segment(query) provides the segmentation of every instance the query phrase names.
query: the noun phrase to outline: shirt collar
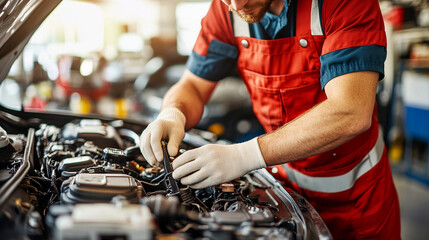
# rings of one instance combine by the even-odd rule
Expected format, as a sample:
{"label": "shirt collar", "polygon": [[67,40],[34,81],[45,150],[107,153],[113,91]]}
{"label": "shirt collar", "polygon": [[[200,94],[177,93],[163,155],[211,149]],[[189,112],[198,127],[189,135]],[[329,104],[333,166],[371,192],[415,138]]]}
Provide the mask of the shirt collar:
{"label": "shirt collar", "polygon": [[270,29],[274,32],[278,32],[281,29],[286,26],[287,22],[287,13],[289,0],[284,0],[284,7],[281,12],[279,16],[276,15],[269,12],[267,12],[261,20],[260,22],[264,29]]}

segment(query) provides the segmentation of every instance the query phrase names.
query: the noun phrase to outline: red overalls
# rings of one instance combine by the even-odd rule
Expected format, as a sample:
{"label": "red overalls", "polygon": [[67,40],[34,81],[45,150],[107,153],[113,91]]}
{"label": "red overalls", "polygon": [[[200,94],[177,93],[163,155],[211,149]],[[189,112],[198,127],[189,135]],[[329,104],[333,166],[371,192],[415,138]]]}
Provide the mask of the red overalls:
{"label": "red overalls", "polygon": [[[400,224],[398,199],[392,178],[386,150],[380,134],[375,109],[370,129],[339,147],[324,153],[278,167],[279,171],[274,176],[282,180],[310,201],[324,220],[335,239],[400,239]],[[295,37],[270,40],[263,40],[248,37],[244,22],[234,14],[233,25],[236,42],[239,50],[238,69],[247,87],[251,97],[254,111],[267,132],[273,131],[326,99],[326,96],[320,85],[320,55],[325,38],[317,29],[311,13],[312,5],[319,1],[299,0],[297,10],[297,28]]]}

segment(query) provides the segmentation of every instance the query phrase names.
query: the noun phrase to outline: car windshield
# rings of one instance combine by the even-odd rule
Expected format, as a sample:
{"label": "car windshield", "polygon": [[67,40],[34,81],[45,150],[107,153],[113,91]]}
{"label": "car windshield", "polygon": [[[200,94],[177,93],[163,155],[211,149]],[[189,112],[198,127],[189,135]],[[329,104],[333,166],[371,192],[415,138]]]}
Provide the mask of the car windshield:
{"label": "car windshield", "polygon": [[142,116],[153,117],[160,107],[163,95],[168,87],[179,79],[184,69],[184,65],[198,33],[201,19],[209,7],[210,1],[206,0],[188,2],[141,0],[127,0],[126,4],[119,0],[99,1],[74,1],[70,0],[61,2],[46,19],[33,35],[23,51],[11,67],[7,76],[0,84],[0,104],[14,110],[37,111],[64,111],[82,114],[94,113],[124,118],[138,118]]}

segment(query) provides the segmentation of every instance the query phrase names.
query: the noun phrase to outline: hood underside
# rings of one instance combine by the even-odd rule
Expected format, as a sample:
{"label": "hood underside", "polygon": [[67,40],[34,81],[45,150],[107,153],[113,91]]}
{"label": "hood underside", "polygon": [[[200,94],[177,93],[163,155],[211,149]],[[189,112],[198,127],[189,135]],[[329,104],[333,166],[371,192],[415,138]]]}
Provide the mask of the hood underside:
{"label": "hood underside", "polygon": [[6,77],[12,65],[16,59],[21,53],[33,34],[44,20],[61,1],[62,0],[0,0],[0,70],[0,82],[2,82]]}

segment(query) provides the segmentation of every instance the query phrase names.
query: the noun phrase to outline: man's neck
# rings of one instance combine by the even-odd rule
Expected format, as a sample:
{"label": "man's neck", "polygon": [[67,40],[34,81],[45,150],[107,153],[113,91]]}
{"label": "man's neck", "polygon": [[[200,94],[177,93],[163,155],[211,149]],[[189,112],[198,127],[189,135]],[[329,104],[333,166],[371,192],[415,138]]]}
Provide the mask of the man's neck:
{"label": "man's neck", "polygon": [[280,15],[284,7],[284,0],[273,0],[273,1],[270,6],[269,11],[269,12],[278,16]]}

